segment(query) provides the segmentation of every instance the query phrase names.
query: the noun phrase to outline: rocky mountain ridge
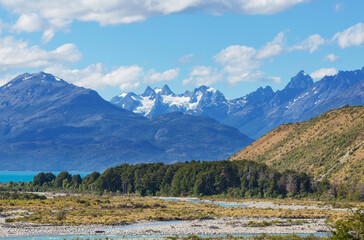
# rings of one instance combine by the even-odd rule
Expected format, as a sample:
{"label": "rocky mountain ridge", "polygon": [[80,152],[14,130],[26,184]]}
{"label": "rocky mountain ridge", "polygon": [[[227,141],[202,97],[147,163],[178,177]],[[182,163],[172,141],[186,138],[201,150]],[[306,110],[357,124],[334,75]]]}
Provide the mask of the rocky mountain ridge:
{"label": "rocky mountain ridge", "polygon": [[117,106],[149,118],[170,112],[179,111],[193,115],[210,117],[220,122],[237,128],[243,133],[255,139],[260,137],[276,127],[282,124],[290,122],[300,122],[309,119],[329,110],[341,107],[347,104],[352,105],[364,105],[364,67],[360,70],[350,71],[340,71],[336,76],[327,76],[316,82],[307,74],[301,70],[296,76],[292,77],[290,81],[284,89],[274,92],[271,87],[259,88],[255,91],[242,97],[230,100],[225,98],[224,94],[213,88],[202,86],[193,90],[192,92],[188,91],[182,94],[174,94],[166,84],[162,89],[148,87],[143,94],[127,93],[120,94],[112,99],[110,102]]}
{"label": "rocky mountain ridge", "polygon": [[36,74],[24,74],[17,77],[0,88],[0,169],[5,170],[101,170],[124,163],[173,162],[192,160],[212,160],[225,159],[239,149],[248,145],[253,141],[236,129],[222,124],[208,117],[187,115],[177,112],[162,115],[149,119],[129,111],[117,107],[100,97],[95,91],[75,86],[50,74],[41,72]]}

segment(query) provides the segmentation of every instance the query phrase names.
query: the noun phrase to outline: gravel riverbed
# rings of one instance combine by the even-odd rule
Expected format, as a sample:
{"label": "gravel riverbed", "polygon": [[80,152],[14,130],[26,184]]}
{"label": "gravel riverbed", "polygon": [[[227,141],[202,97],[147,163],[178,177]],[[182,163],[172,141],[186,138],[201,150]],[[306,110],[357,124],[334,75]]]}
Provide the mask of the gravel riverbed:
{"label": "gravel riverbed", "polygon": [[[57,226],[23,223],[0,223],[0,236],[6,237],[11,236],[36,235],[71,235],[94,234],[103,236],[110,235],[117,235],[121,236],[126,235],[130,236],[137,235],[146,235],[150,236],[167,235],[200,235],[235,234],[259,234],[263,233],[270,234],[312,233],[328,232],[324,219],[292,219],[292,222],[287,219],[269,218],[218,218],[220,219],[183,221],[161,222],[142,221],[135,224],[115,226],[101,225],[62,226]],[[281,223],[264,227],[258,227],[246,226],[245,224],[250,221],[262,222],[263,221],[269,222],[274,220],[281,221]],[[304,220],[304,223],[297,224],[293,223],[298,220]]]}

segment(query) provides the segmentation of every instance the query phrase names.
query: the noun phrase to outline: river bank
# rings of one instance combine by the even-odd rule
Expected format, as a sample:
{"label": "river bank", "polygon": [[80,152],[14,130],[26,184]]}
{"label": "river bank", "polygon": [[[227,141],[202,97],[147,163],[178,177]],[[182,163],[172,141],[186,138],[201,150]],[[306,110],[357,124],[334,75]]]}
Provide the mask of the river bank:
{"label": "river bank", "polygon": [[169,198],[143,197],[79,195],[59,195],[53,194],[46,194],[47,198],[42,200],[38,199],[30,200],[0,200],[3,210],[0,214],[0,236],[6,237],[23,236],[36,236],[43,235],[50,236],[71,235],[75,237],[88,235],[99,236],[150,236],[197,235],[224,235],[231,234],[235,235],[256,234],[325,234],[329,230],[325,219],[339,219],[351,214],[349,209],[310,204],[305,205],[301,202],[284,202],[284,204],[270,200],[262,201],[254,200],[231,202],[219,200],[211,200],[192,198]]}
{"label": "river bank", "polygon": [[254,208],[277,209],[281,209],[300,210],[304,209],[321,210],[347,211],[357,210],[357,208],[352,208],[334,207],[330,205],[319,204],[315,203],[312,204],[312,200],[310,205],[304,204],[304,201],[299,201],[288,204],[283,203],[279,203],[268,200],[249,200],[249,199],[242,201],[237,202],[235,201],[227,201],[215,200],[203,199],[188,197],[156,197],[159,199],[170,201],[183,201],[195,203],[210,203],[225,207],[243,207]]}
{"label": "river bank", "polygon": [[[15,236],[44,235],[98,235],[102,236],[115,235],[122,237],[123,235],[132,236],[138,236],[143,235],[148,236],[171,235],[214,235],[235,234],[239,235],[248,234],[285,234],[302,233],[311,234],[327,232],[328,229],[324,219],[293,219],[271,218],[249,218],[242,217],[238,218],[223,218],[204,220],[174,221],[165,222],[161,221],[140,221],[134,224],[122,225],[91,225],[69,226],[56,226],[40,224],[24,223],[0,223],[0,236],[7,237]],[[269,226],[263,226],[266,224],[273,224]]]}

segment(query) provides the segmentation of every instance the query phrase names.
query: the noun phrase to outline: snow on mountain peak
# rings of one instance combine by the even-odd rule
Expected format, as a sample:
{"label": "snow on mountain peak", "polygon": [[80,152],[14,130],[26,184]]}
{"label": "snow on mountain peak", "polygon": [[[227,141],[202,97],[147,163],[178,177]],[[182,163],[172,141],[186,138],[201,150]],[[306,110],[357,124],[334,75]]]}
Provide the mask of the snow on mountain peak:
{"label": "snow on mountain peak", "polygon": [[121,93],[121,94],[117,96],[121,98],[122,98],[126,97],[127,93]]}
{"label": "snow on mountain peak", "polygon": [[207,89],[208,92],[212,92],[214,95],[217,91],[217,90],[213,88],[211,88],[211,87]]}
{"label": "snow on mountain peak", "polygon": [[158,93],[162,92],[162,89],[160,88],[154,88],[154,92],[158,94]]}
{"label": "snow on mountain peak", "polygon": [[213,88],[202,86],[191,92],[187,91],[182,94],[174,94],[166,84],[161,88],[156,88],[152,89],[149,85],[142,94],[137,95],[133,98],[128,98],[126,93],[123,93],[113,98],[111,102],[116,105],[147,117],[151,117],[170,112],[178,111],[194,113],[201,110],[209,105],[217,105],[226,104],[226,100],[222,93]]}

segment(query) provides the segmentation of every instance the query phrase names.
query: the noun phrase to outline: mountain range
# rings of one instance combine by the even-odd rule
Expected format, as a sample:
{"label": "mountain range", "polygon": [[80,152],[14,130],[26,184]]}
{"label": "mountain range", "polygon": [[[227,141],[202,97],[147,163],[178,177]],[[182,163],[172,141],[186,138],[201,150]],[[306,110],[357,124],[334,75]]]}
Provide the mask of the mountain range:
{"label": "mountain range", "polygon": [[224,125],[208,117],[202,116],[196,116],[175,112],[157,116],[149,119],[127,110],[122,109],[101,98],[95,91],[72,85],[50,74],[42,72],[34,74],[24,74],[17,77],[0,88],[0,170],[101,170],[124,163],[161,162],[167,163],[190,160],[212,160],[225,159],[253,141],[233,127]]}
{"label": "mountain range", "polygon": [[123,93],[111,99],[111,103],[119,107],[149,118],[171,112],[178,111],[196,116],[208,116],[224,124],[232,126],[238,129],[243,133],[254,139],[256,139],[267,133],[279,125],[290,122],[301,122],[317,116],[328,110],[337,108],[347,105],[360,105],[364,104],[364,67],[360,70],[350,71],[340,71],[334,76],[327,76],[318,81],[314,82],[310,76],[303,71],[294,76],[283,90],[273,91],[271,87],[259,88],[255,91],[242,97],[229,100],[219,91],[210,87],[202,86],[195,89],[192,92],[188,91],[182,94],[174,94],[166,84],[163,88],[154,88],[148,87],[143,94],[127,93]]}
{"label": "mountain range", "polygon": [[42,72],[34,74],[22,74],[0,88],[0,169],[8,170],[101,170],[124,163],[137,163],[160,162],[171,163],[190,160],[215,160],[226,159],[253,142],[252,138],[258,138],[281,124],[292,122],[302,122],[317,116],[328,110],[347,105],[364,105],[364,69],[354,71],[340,71],[336,76],[327,76],[316,82],[307,74],[302,71],[292,78],[283,90],[273,91],[271,87],[260,88],[244,97],[229,100],[218,90],[204,86],[197,88],[191,92],[187,91],[183,94],[174,94],[166,84],[162,89],[148,87],[143,94],[125,93],[113,98],[111,103],[100,97],[95,91],[75,86],[50,74]]}

